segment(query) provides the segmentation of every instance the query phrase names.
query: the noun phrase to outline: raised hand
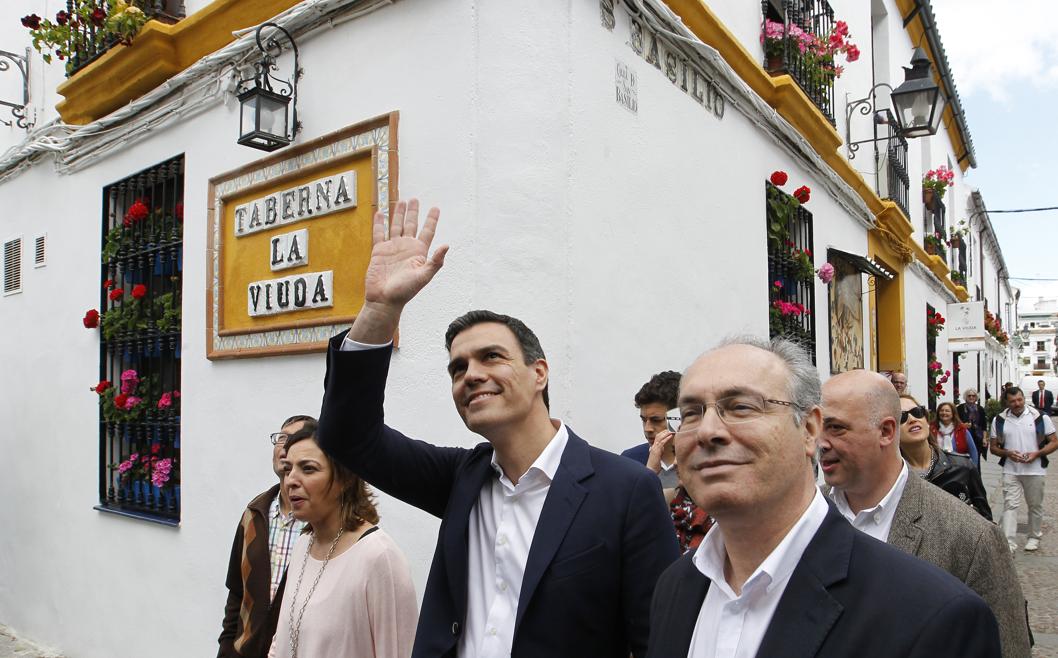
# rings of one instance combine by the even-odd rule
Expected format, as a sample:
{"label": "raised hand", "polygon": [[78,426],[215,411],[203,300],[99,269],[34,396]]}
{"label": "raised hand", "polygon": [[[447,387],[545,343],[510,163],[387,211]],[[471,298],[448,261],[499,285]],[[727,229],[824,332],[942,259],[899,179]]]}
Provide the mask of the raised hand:
{"label": "raised hand", "polygon": [[437,208],[430,208],[420,231],[418,225],[419,203],[416,198],[406,202],[398,202],[390,220],[389,236],[386,235],[384,214],[378,211],[374,217],[372,234],[373,247],[365,278],[365,303],[350,332],[351,339],[367,343],[382,343],[391,339],[404,306],[424,287],[428,284],[443,265],[448,246],[440,245],[431,256],[429,252],[435,234],[440,212]]}

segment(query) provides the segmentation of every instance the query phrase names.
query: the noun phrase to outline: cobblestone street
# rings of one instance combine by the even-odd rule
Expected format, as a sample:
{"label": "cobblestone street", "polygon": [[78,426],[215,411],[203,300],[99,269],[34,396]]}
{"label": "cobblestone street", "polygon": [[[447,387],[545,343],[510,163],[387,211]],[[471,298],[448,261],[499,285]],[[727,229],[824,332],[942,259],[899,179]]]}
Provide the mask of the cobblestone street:
{"label": "cobblestone street", "polygon": [[[1020,547],[1014,557],[1024,593],[1028,600],[1030,623],[1036,643],[1033,653],[1033,658],[1058,658],[1058,536],[1055,525],[1055,513],[1058,508],[1058,464],[1048,469],[1044,503],[1043,536],[1039,550],[1034,553],[1026,553]],[[982,474],[994,517],[998,522],[1003,510],[1001,472],[994,455],[989,455],[989,460],[982,463]],[[1027,527],[1027,511],[1023,504],[1019,514],[1019,546],[1024,546]]]}

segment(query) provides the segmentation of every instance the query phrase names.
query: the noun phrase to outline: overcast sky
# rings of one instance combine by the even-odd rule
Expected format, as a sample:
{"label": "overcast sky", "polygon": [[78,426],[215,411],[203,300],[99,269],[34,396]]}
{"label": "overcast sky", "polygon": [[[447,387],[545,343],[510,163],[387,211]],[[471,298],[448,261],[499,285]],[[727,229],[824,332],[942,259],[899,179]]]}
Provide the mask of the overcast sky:
{"label": "overcast sky", "polygon": [[[948,56],[950,67],[963,104],[979,165],[968,172],[968,182],[980,190],[990,210],[1058,206],[1058,39],[1054,38],[1053,0],[931,0],[941,36]],[[1034,213],[990,215],[1010,271],[1012,285],[1023,289],[1022,298],[1044,295],[1058,296],[1058,281],[1036,282],[1014,278],[1019,277],[1058,279],[1058,211]]]}

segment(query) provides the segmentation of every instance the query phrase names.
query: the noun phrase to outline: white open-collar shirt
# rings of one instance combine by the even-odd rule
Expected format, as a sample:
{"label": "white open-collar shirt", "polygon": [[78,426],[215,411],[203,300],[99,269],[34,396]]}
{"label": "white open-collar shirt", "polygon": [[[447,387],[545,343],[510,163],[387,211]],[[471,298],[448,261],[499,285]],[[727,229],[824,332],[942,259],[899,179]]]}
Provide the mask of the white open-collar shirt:
{"label": "white open-collar shirt", "polygon": [[852,511],[842,490],[836,487],[831,489],[830,498],[839,512],[857,529],[883,542],[887,542],[893,520],[909,475],[907,463],[903,461],[901,471],[888,493],[874,506],[856,513]]}
{"label": "white open-collar shirt", "polygon": [[826,517],[828,506],[821,492],[817,488],[812,502],[784,538],[744,583],[741,594],[736,594],[727,582],[724,573],[726,550],[721,523],[717,523],[710,530],[694,554],[693,563],[711,582],[699,613],[688,652],[688,658],[754,658],[792,574],[804,552]]}

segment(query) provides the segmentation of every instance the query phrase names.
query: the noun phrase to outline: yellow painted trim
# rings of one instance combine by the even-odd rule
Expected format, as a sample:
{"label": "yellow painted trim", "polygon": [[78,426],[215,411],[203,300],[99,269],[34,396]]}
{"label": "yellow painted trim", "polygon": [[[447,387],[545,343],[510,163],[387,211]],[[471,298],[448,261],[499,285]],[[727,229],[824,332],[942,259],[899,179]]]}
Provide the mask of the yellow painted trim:
{"label": "yellow painted trim", "polygon": [[116,46],[57,87],[57,92],[66,98],[56,106],[62,120],[69,124],[83,125],[103,117],[145,94],[209,54],[234,41],[233,31],[259,24],[296,5],[299,0],[214,0],[211,4],[172,25],[150,20],[128,47]]}
{"label": "yellow painted trim", "polygon": [[876,340],[871,340],[872,363],[878,371],[894,370],[905,371],[906,358],[905,345],[905,297],[904,282],[905,263],[902,256],[891,249],[880,230],[870,230],[868,234],[868,253],[870,257],[880,261],[897,275],[893,282],[875,282],[875,292],[869,297],[869,306],[875,322]]}

